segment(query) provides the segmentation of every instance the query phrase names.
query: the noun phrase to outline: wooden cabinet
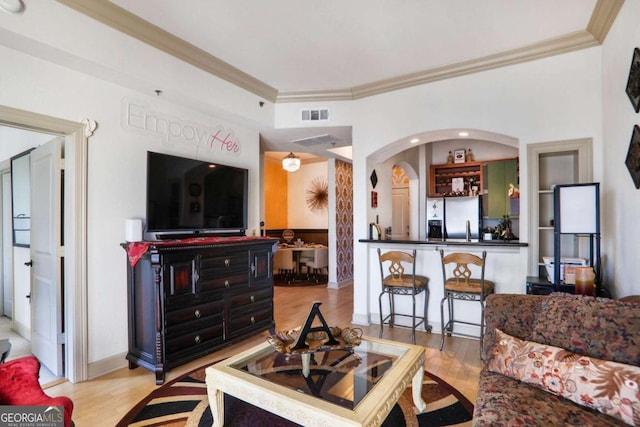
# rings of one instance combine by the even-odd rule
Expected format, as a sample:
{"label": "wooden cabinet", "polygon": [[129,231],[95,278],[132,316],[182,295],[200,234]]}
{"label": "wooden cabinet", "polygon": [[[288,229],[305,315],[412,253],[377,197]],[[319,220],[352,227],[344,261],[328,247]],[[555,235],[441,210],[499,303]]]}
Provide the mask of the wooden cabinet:
{"label": "wooden cabinet", "polygon": [[141,366],[154,372],[156,376],[156,384],[163,384],[167,370],[208,354],[232,343],[273,327],[273,300],[272,245],[278,240],[268,239],[250,239],[208,244],[152,245],[134,266],[128,265],[129,350],[127,356],[130,368]]}
{"label": "wooden cabinet", "polygon": [[[478,186],[478,194],[482,194],[483,188],[482,163],[476,162],[465,162],[467,163],[436,165],[430,166],[429,193],[429,197],[437,197],[463,195],[469,195],[470,186]],[[456,184],[461,184],[461,189],[456,188]]]}

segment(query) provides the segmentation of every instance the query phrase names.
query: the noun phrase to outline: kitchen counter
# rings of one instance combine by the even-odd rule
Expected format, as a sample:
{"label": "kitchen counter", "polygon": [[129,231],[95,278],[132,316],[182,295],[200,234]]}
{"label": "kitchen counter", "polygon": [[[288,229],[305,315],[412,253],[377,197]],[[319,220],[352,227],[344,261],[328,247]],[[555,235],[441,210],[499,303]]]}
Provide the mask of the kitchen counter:
{"label": "kitchen counter", "polygon": [[[441,330],[440,303],[444,295],[444,288],[440,250],[445,253],[462,252],[479,255],[483,252],[487,252],[485,275],[487,279],[495,282],[495,293],[508,293],[525,294],[526,284],[528,253],[528,243],[515,240],[477,240],[468,241],[461,239],[386,240],[361,239],[357,241],[366,246],[367,258],[368,279],[365,286],[369,288],[366,292],[367,297],[366,312],[354,314],[354,323],[367,324],[379,322],[379,306],[378,297],[380,293],[381,283],[378,249],[384,252],[395,250],[408,252],[416,249],[416,273],[429,277],[430,294],[428,304],[429,308],[428,313],[429,323],[437,333]],[[459,318],[471,322],[477,322],[481,315],[480,304],[463,301],[458,309]],[[399,312],[410,313],[412,309],[411,298],[398,298],[395,304]],[[462,332],[478,335],[477,327],[464,325],[459,327]],[[420,306],[423,296],[415,303]]]}
{"label": "kitchen counter", "polygon": [[447,247],[448,246],[489,246],[494,247],[498,246],[519,247],[527,247],[528,243],[517,240],[483,240],[473,239],[470,241],[463,239],[436,239],[414,240],[383,240],[363,239],[359,239],[359,242],[364,243],[389,244],[400,244],[423,245],[431,245]]}

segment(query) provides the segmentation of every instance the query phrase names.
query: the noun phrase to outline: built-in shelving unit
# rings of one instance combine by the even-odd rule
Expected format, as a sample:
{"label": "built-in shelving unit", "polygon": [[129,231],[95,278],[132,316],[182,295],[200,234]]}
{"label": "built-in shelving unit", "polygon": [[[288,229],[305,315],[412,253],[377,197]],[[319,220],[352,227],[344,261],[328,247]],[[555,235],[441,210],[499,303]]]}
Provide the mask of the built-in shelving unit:
{"label": "built-in shelving unit", "polygon": [[[592,143],[590,139],[575,140],[533,144],[528,145],[528,184],[531,189],[529,200],[529,213],[531,225],[529,235],[530,259],[529,269],[532,274],[546,279],[546,270],[543,260],[543,256],[555,256],[554,233],[554,186],[564,184],[573,184],[590,182],[592,178]],[[580,257],[588,252],[574,235],[561,235],[561,257]]]}
{"label": "built-in shelving unit", "polygon": [[[471,185],[478,186],[478,194],[482,194],[483,184],[482,163],[476,162],[464,162],[466,163],[435,165],[430,166],[429,197],[441,197],[461,195],[469,195],[469,189]],[[454,191],[452,184],[454,178],[458,178],[462,179],[463,185],[463,191]]]}

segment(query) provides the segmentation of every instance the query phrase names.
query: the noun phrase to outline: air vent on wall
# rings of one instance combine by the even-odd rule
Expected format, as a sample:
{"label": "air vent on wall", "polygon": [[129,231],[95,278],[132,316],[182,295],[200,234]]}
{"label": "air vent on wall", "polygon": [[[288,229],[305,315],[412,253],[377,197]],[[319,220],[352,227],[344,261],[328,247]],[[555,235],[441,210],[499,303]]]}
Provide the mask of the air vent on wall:
{"label": "air vent on wall", "polygon": [[328,109],[301,109],[301,121],[329,121],[329,113]]}
{"label": "air vent on wall", "polygon": [[306,147],[313,146],[321,144],[328,144],[332,143],[339,142],[339,139],[334,136],[326,134],[321,135],[303,138],[290,141],[293,143],[301,145]]}

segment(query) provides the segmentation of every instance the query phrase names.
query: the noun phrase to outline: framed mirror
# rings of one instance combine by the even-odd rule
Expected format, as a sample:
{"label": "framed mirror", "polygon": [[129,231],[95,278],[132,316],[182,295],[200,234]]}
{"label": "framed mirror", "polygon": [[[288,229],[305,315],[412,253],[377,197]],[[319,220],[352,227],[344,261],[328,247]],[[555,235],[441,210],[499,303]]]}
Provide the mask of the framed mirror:
{"label": "framed mirror", "polygon": [[13,239],[13,245],[21,247],[30,247],[30,230],[31,224],[30,201],[31,190],[30,179],[30,152],[34,149],[30,149],[11,158],[11,178],[12,200],[12,217]]}

